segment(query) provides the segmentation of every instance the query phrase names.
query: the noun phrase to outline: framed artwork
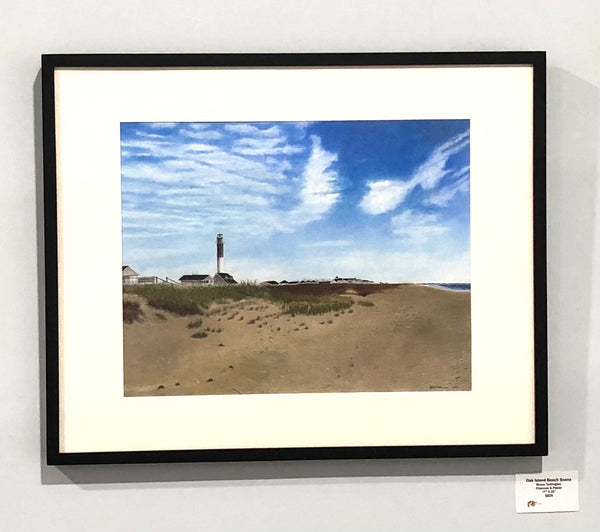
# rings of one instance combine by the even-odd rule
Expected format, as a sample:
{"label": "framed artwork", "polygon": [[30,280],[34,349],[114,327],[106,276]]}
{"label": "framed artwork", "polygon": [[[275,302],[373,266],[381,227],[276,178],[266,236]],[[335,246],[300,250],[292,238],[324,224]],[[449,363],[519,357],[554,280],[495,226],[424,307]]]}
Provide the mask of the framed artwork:
{"label": "framed artwork", "polygon": [[448,53],[153,55],[47,55],[42,57],[45,203],[47,440],[47,464],[545,455],[547,451],[545,184],[545,54],[541,52]]}

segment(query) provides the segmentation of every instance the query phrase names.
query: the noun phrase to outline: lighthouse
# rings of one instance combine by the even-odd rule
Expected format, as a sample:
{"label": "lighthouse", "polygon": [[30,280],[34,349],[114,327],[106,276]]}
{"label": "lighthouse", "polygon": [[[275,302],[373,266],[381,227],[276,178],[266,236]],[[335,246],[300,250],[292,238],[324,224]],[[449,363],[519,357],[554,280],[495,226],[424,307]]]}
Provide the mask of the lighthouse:
{"label": "lighthouse", "polygon": [[223,234],[218,233],[216,238],[217,252],[217,273],[224,273],[224,247]]}

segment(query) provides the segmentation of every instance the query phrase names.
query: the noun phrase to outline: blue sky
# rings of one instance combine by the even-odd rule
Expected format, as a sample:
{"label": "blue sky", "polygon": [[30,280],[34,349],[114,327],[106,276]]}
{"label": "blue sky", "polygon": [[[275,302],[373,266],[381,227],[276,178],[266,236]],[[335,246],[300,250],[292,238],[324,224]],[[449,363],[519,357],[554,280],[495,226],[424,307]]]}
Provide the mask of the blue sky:
{"label": "blue sky", "polygon": [[239,280],[297,280],[313,278],[358,277],[381,282],[470,282],[470,223],[469,210],[470,160],[468,120],[416,120],[406,121],[272,122],[234,123],[121,123],[123,261],[141,274],[175,278],[191,273],[212,274],[216,271],[216,233],[225,234],[225,270]]}

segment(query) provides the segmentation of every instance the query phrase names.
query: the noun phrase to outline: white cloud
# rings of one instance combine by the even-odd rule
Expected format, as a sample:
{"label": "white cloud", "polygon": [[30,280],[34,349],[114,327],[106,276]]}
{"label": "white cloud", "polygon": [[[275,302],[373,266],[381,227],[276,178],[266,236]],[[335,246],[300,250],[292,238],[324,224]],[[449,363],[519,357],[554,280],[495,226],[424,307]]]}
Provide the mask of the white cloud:
{"label": "white cloud", "polygon": [[[469,145],[469,133],[467,131],[454,137],[447,142],[436,147],[408,181],[386,179],[388,180],[372,181],[368,183],[369,190],[359,204],[365,213],[376,215],[392,211],[402,203],[413,189],[420,185],[424,190],[433,190],[450,171],[445,168],[450,157]],[[465,168],[468,173],[468,166],[457,173],[464,176]]]}
{"label": "white cloud", "polygon": [[286,146],[266,147],[245,147],[233,146],[233,152],[243,155],[252,156],[262,156],[285,155],[290,155],[303,152],[303,148],[299,146],[285,145]]}
{"label": "white cloud", "polygon": [[160,140],[153,138],[147,140],[129,140],[121,142],[121,149],[126,148],[142,150],[148,151],[150,155],[154,155],[154,150],[159,150],[167,146],[173,145],[169,142],[164,140]]}
{"label": "white cloud", "polygon": [[217,151],[219,149],[215,146],[210,144],[202,143],[188,143],[183,146],[183,151],[190,153],[204,153]]}
{"label": "white cloud", "polygon": [[202,122],[200,123],[185,123],[186,127],[195,131],[200,131],[205,130],[212,126],[212,123]]}
{"label": "white cloud", "polygon": [[153,133],[148,133],[141,131],[137,131],[136,130],[135,135],[143,138],[158,139],[164,139],[164,136],[159,134]]}
{"label": "white cloud", "polygon": [[[262,133],[257,136],[247,136],[236,139],[233,145],[232,151],[241,155],[256,156],[290,155],[303,152],[304,148],[302,146],[289,144],[286,137],[281,135],[280,129],[276,126],[263,130],[249,126]],[[245,134],[257,132],[252,132],[246,131]]]}
{"label": "white cloud", "polygon": [[170,122],[154,122],[150,123],[145,124],[150,128],[155,129],[170,129],[174,128],[177,124],[178,123]]}
{"label": "white cloud", "polygon": [[393,234],[406,239],[412,244],[420,245],[426,242],[431,238],[442,235],[448,231],[448,227],[440,224],[437,215],[433,214],[426,214],[407,210],[393,217],[391,221]]}
{"label": "white cloud", "polygon": [[277,126],[272,126],[268,128],[263,129],[246,123],[241,123],[239,124],[229,124],[225,125],[225,130],[231,132],[239,134],[266,137],[281,137],[281,129]]}
{"label": "white cloud", "polygon": [[285,184],[285,176],[277,166],[266,164],[262,161],[253,161],[239,156],[231,155],[221,151],[209,152],[188,152],[176,158],[158,162],[124,162],[122,169],[122,177],[127,180],[134,180],[145,179],[158,183],[169,184],[184,183],[190,186],[223,185],[249,187],[275,194],[282,194],[290,192]]}
{"label": "white cloud", "polygon": [[[123,188],[123,224],[130,242],[135,238],[148,239],[153,235],[158,238],[171,234],[180,236],[210,234],[221,231],[233,233],[236,228],[243,227],[246,235],[267,238],[277,232],[289,232],[323,217],[338,200],[338,174],[330,168],[338,156],[323,149],[319,137],[313,137],[308,159],[292,179],[286,173],[294,170],[290,160],[279,155],[308,150],[304,147],[290,145],[279,127],[274,126],[263,130],[247,124],[229,124],[228,128],[244,137],[236,140],[239,146],[270,156],[257,160],[210,143],[197,142],[196,135],[189,134],[186,139],[168,140],[153,138],[125,139],[122,144],[125,152],[135,150],[135,159],[124,159],[122,168]],[[297,205],[286,210],[275,207],[277,196],[288,198]],[[139,162],[140,151],[152,157],[148,162]],[[196,131],[201,134],[210,132],[200,128]]]}
{"label": "white cloud", "polygon": [[394,209],[404,200],[413,187],[410,182],[387,180],[368,182],[369,191],[360,202],[360,206],[366,213],[375,215],[384,213]]}
{"label": "white cloud", "polygon": [[280,137],[262,138],[246,137],[242,137],[234,142],[234,147],[246,147],[255,148],[270,149],[282,143],[283,139]]}
{"label": "white cloud", "polygon": [[191,131],[187,129],[180,129],[179,132],[181,135],[186,137],[201,140],[216,140],[222,138],[223,136],[220,132],[212,130],[208,130],[199,129],[201,130],[194,129]]}
{"label": "white cloud", "polygon": [[435,148],[427,159],[417,170],[411,180],[414,184],[414,186],[419,185],[425,190],[429,190],[435,187],[445,175],[449,173],[445,168],[447,162],[450,157],[469,145],[469,133],[467,131],[454,137],[447,142]]}
{"label": "white cloud", "polygon": [[311,136],[312,146],[312,151],[301,178],[302,187],[299,194],[301,201],[300,205],[290,212],[290,222],[294,225],[302,225],[322,218],[339,199],[338,184],[338,173],[330,169],[331,165],[337,160],[337,154],[328,152],[322,148],[319,137]]}
{"label": "white cloud", "polygon": [[455,182],[438,190],[425,199],[424,203],[428,205],[434,205],[440,207],[445,206],[456,194],[468,192],[470,187],[469,168],[468,166],[457,174],[458,178]]}

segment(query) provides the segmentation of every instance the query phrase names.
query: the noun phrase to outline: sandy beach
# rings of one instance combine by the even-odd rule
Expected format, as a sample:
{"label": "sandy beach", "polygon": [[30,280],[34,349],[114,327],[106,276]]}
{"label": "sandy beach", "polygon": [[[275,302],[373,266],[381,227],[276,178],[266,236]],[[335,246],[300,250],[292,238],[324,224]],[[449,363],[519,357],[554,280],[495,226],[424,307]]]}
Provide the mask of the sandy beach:
{"label": "sandy beach", "polygon": [[204,316],[175,316],[152,307],[139,295],[125,294],[125,300],[139,302],[143,313],[141,320],[124,326],[124,396],[345,392],[424,391],[471,390],[470,292],[445,290],[424,285],[346,285],[341,296],[354,302],[349,309],[318,315],[283,314],[278,304],[261,299],[213,303]]}

